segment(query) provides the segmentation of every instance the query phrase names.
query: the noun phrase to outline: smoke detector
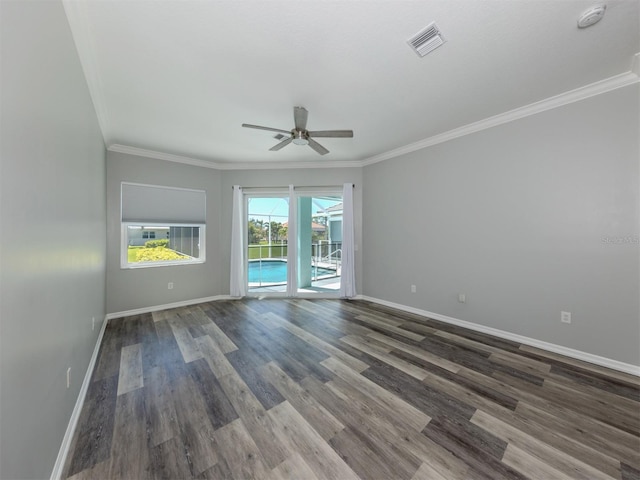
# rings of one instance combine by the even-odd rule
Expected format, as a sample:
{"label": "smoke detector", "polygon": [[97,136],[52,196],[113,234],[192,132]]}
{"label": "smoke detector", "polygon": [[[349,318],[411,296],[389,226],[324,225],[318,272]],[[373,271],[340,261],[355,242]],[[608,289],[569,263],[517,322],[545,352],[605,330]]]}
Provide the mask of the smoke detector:
{"label": "smoke detector", "polygon": [[600,21],[603,17],[606,9],[606,5],[598,5],[592,7],[584,12],[578,19],[577,24],[579,28],[585,28],[595,24]]}

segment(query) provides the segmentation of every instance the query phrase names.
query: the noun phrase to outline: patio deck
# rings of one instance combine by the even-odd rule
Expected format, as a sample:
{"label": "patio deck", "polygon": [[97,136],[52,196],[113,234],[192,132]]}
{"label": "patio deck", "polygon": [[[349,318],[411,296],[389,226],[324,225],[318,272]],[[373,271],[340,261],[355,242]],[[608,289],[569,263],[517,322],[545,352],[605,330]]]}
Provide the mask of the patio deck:
{"label": "patio deck", "polygon": [[[327,278],[312,282],[311,287],[299,288],[297,293],[337,293],[340,288],[340,276]],[[248,295],[259,293],[286,293],[286,284],[280,284],[278,285],[273,285],[258,287],[248,287]]]}

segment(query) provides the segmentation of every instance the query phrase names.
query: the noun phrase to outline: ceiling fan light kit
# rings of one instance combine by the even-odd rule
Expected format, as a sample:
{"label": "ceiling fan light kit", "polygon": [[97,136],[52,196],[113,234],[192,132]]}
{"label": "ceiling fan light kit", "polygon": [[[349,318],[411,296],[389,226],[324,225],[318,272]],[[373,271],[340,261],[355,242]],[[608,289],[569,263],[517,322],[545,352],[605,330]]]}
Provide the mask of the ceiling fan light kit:
{"label": "ceiling fan light kit", "polygon": [[295,127],[290,131],[280,129],[243,123],[242,127],[276,132],[280,134],[275,137],[283,140],[268,150],[273,151],[277,151],[291,143],[303,146],[307,145],[322,156],[330,152],[327,149],[313,139],[312,137],[334,138],[353,138],[353,130],[338,130],[308,131],[306,128],[308,116],[308,111],[303,107],[294,107],[294,123]]}
{"label": "ceiling fan light kit", "polygon": [[302,131],[296,131],[294,132],[296,133],[292,132],[293,138],[293,143],[297,145],[308,145],[309,143],[308,139],[306,137],[304,132]]}

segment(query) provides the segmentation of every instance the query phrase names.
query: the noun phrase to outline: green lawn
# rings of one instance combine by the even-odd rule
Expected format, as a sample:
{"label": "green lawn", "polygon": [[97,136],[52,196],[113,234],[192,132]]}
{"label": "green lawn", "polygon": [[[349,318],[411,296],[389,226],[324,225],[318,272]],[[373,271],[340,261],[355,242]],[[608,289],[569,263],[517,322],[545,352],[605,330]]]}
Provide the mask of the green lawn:
{"label": "green lawn", "polygon": [[269,256],[269,246],[265,244],[259,245],[251,244],[253,245],[249,245],[248,254],[248,259],[250,260],[262,258],[286,258],[287,254],[287,245],[272,245],[271,250],[271,256]]}
{"label": "green lawn", "polygon": [[128,246],[128,263],[152,262],[161,261],[166,261],[187,260],[191,257],[179,253],[168,248],[162,247],[149,248],[142,246]]}
{"label": "green lawn", "polygon": [[145,248],[141,246],[129,246],[128,249],[128,261],[129,263],[133,263],[137,262],[137,254],[139,250]]}

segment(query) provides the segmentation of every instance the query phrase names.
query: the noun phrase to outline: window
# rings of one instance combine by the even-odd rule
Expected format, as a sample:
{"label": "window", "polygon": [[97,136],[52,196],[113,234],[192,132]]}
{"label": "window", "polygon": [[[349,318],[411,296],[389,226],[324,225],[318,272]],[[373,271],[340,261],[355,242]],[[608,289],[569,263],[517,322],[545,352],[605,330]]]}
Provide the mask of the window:
{"label": "window", "polygon": [[205,241],[206,195],[205,191],[162,186],[136,184],[123,182],[121,186],[121,229],[122,233],[121,250],[121,268],[134,268],[202,263],[205,261]]}
{"label": "window", "polygon": [[[252,294],[284,293],[290,290],[305,295],[322,294],[327,295],[338,294],[341,284],[342,256],[342,217],[343,211],[342,192],[339,187],[302,187],[297,189],[293,198],[285,191],[266,194],[255,190],[245,189],[246,209],[246,225],[247,291]],[[296,220],[291,223],[289,202],[295,202]],[[295,275],[289,275],[290,262],[296,262]],[[291,240],[295,242],[295,254],[289,246]],[[287,286],[292,281],[296,284]]]}

